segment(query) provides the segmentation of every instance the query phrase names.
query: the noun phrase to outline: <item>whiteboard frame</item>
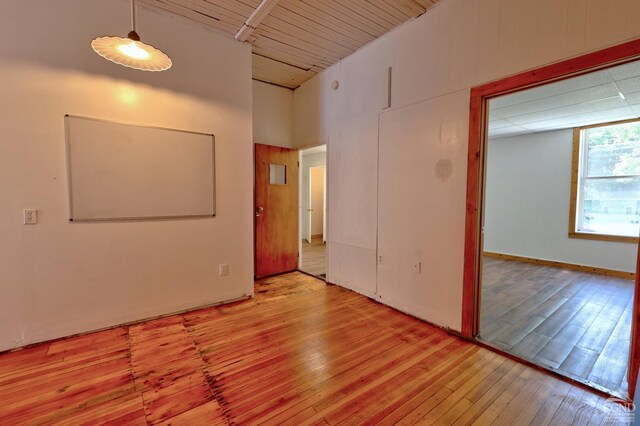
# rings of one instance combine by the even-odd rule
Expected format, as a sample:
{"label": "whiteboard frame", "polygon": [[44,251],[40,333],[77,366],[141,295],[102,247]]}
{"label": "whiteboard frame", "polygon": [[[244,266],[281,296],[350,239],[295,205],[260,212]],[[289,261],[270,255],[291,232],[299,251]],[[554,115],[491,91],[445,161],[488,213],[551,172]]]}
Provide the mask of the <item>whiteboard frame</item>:
{"label": "whiteboard frame", "polygon": [[[65,124],[65,151],[67,182],[69,222],[73,223],[84,222],[107,222],[130,221],[163,220],[179,219],[202,218],[216,217],[216,176],[215,153],[215,134],[201,132],[147,125],[142,125],[96,118],[69,114],[65,114],[64,118]],[[72,162],[70,144],[70,130],[69,119],[71,118],[136,127],[170,131],[208,136],[211,136],[212,140],[213,196],[212,214],[164,216],[126,217],[106,218],[74,218],[73,213]]]}

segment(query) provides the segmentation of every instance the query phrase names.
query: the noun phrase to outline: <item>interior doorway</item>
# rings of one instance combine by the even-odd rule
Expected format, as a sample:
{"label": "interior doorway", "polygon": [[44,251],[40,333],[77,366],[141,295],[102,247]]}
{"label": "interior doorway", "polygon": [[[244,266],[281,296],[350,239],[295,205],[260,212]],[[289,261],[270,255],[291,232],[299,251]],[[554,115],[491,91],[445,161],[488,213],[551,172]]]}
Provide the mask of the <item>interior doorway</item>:
{"label": "interior doorway", "polygon": [[488,130],[485,151],[486,158],[482,249],[480,334],[478,339],[544,367],[620,397],[628,396],[626,373],[628,369],[638,237],[640,233],[640,90],[640,62],[636,61],[527,90],[494,98],[488,102]]}
{"label": "interior doorway", "polygon": [[302,150],[299,154],[300,170],[300,216],[301,218],[299,235],[300,251],[299,270],[318,277],[326,280],[326,183],[327,179],[326,154],[326,144]]}
{"label": "interior doorway", "polygon": [[255,277],[264,277],[296,270],[298,263],[298,193],[299,189],[298,180],[298,150],[260,144],[255,144],[255,249]]}
{"label": "interior doorway", "polygon": [[633,398],[638,368],[638,257],[640,189],[640,89],[640,41],[635,41],[518,75],[472,89],[471,98],[462,333],[499,349],[614,396]]}

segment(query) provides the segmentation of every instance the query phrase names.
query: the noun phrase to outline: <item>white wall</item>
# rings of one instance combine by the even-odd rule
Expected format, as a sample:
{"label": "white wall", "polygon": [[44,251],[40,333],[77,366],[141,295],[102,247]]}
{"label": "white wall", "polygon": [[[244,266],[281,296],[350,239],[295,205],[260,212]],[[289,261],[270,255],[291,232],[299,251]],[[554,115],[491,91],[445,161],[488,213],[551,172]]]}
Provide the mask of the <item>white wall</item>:
{"label": "white wall", "polygon": [[563,130],[495,139],[490,139],[488,143],[484,238],[484,247],[486,251],[631,272],[635,272],[636,264],[637,244],[568,238],[572,164],[573,130]]}
{"label": "white wall", "polygon": [[[142,38],[168,52],[174,61],[173,69],[160,73],[147,73],[118,66],[94,54],[89,43],[94,36],[129,32],[129,2],[125,0],[67,0],[63,2],[5,0],[0,5],[0,25],[5,35],[0,41],[0,73],[2,104],[0,108],[0,281],[0,350],[252,294],[252,128],[251,59],[249,46],[234,42],[181,18],[140,6],[138,31]],[[217,217],[208,219],[70,224],[68,218],[63,116],[67,113],[118,121],[208,132],[216,134]],[[22,208],[31,207],[39,209],[39,225],[22,226]],[[218,277],[218,264],[229,263],[230,276]]]}
{"label": "white wall", "polygon": [[263,144],[286,147],[293,147],[293,91],[285,88],[253,80],[253,134],[254,142]]}
{"label": "white wall", "polygon": [[[461,316],[469,92],[471,87],[518,72],[622,42],[640,36],[640,2],[633,0],[610,2],[594,0],[443,0],[418,18],[385,35],[302,85],[294,94],[294,134],[297,147],[328,141],[328,279],[438,324],[460,330]],[[393,87],[392,108],[385,111],[387,66],[393,66]],[[451,175],[446,178],[434,178],[439,159],[445,167],[450,160]],[[423,262],[423,276],[407,278],[417,260]],[[330,89],[333,79],[341,82],[338,90]],[[378,253],[383,255],[383,264],[376,263]],[[419,231],[413,232],[417,221],[421,221]],[[409,153],[422,156],[415,160]]]}

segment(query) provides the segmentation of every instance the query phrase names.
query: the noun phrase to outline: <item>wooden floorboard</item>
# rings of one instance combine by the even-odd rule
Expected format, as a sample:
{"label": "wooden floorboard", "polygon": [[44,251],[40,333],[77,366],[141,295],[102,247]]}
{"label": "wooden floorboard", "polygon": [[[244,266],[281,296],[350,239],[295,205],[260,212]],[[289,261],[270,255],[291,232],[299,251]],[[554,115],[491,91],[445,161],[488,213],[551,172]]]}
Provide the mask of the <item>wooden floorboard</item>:
{"label": "wooden floorboard", "polygon": [[623,396],[627,393],[626,373],[629,353],[634,284],[631,280],[489,257],[483,259],[483,277],[481,323],[481,339],[499,348],[571,377]]}
{"label": "wooden floorboard", "polygon": [[[408,424],[466,425],[475,424],[626,424],[610,415],[610,406],[600,397],[469,342],[341,287],[330,285],[300,272],[257,281],[254,299],[190,312],[130,326],[47,343],[0,356],[0,424],[162,424],[166,425],[265,424],[305,425]],[[594,362],[590,374],[606,375],[597,368],[600,357],[594,360],[577,351],[567,357],[576,358],[575,370]],[[616,352],[617,348],[604,344],[601,353]],[[531,309],[546,302],[539,300],[525,304]],[[532,313],[508,316],[516,321]],[[610,334],[623,333],[623,328],[614,327]],[[590,309],[585,317],[597,315]],[[607,318],[613,322],[616,313]]]}
{"label": "wooden floorboard", "polygon": [[323,276],[326,272],[326,244],[323,242],[322,237],[314,237],[310,243],[303,239],[302,242],[302,250],[300,270],[316,276]]}

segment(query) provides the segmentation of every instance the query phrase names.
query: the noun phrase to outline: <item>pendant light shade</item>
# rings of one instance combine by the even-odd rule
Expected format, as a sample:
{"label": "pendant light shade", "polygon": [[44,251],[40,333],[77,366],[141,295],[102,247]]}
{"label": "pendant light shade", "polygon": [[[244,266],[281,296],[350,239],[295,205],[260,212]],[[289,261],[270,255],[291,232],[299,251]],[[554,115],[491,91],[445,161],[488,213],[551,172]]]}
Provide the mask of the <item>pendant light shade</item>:
{"label": "pendant light shade", "polygon": [[134,0],[131,0],[132,30],[126,38],[114,36],[104,36],[95,38],[91,43],[93,50],[105,59],[123,66],[145,71],[163,71],[168,69],[172,66],[172,62],[168,55],[156,48],[148,44],[141,42],[139,37],[135,30],[135,9]]}

